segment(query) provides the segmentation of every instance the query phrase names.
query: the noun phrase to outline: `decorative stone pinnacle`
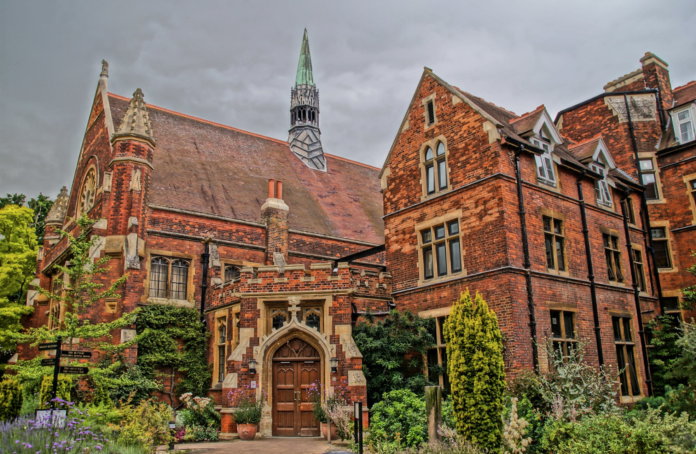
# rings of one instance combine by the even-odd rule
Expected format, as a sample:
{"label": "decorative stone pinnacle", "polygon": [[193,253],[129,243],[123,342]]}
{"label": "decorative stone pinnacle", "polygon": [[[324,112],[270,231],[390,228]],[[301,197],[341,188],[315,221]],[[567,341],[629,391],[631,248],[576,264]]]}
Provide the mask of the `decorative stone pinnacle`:
{"label": "decorative stone pinnacle", "polygon": [[153,135],[146,104],[144,100],[144,96],[142,91],[139,87],[134,93],[132,98],[117,131],[112,137],[112,141],[121,138],[130,137],[134,137],[146,140],[150,142],[154,147],[155,143]]}
{"label": "decorative stone pinnacle", "polygon": [[48,223],[58,223],[62,225],[66,215],[69,198],[68,190],[67,190],[66,186],[63,186],[58,195],[52,207],[47,215],[45,222]]}
{"label": "decorative stone pinnacle", "polygon": [[102,70],[100,76],[100,77],[104,78],[108,78],[108,63],[106,60],[102,60]]}

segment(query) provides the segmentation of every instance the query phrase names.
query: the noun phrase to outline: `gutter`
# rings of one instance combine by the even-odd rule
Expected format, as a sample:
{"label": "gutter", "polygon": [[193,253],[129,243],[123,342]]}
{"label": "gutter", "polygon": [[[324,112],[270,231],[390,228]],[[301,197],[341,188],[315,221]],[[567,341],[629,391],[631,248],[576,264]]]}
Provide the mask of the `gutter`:
{"label": "gutter", "polygon": [[640,337],[643,357],[643,364],[646,376],[646,381],[648,396],[653,396],[653,391],[650,367],[647,348],[640,301],[640,291],[636,274],[636,270],[633,264],[633,249],[631,243],[629,231],[628,220],[626,212],[626,201],[632,192],[631,189],[624,191],[624,195],[621,200],[623,223],[625,233],[627,241],[627,247],[632,279],[632,283],[638,326],[638,333]]}
{"label": "gutter", "polygon": [[532,352],[533,366],[536,373],[539,374],[539,365],[537,339],[535,309],[533,294],[530,257],[526,223],[526,214],[524,204],[519,158],[520,154],[524,152],[525,146],[520,144],[514,155],[515,161],[515,169],[519,207],[519,213],[521,225],[524,260],[523,266],[525,270],[525,275],[529,315],[529,324],[532,341]]}
{"label": "gutter", "polygon": [[[656,291],[661,311],[662,309],[662,291],[659,273],[656,264],[653,244],[651,232],[651,227],[649,214],[645,192],[641,191],[641,218],[644,228],[644,240],[648,245],[648,255],[651,272],[651,281]],[[638,152],[634,129],[626,94],[623,95],[626,109],[629,129],[634,155],[635,163],[638,175],[638,179],[642,184],[642,171],[640,168]]]}
{"label": "gutter", "polygon": [[[594,325],[595,336],[597,347],[599,366],[603,368],[604,361],[601,337],[601,331],[597,299],[596,287],[591,250],[591,246],[589,238],[589,234],[586,211],[586,203],[584,200],[582,182],[586,175],[585,171],[576,181],[578,196],[580,203],[580,209],[582,224],[582,229],[584,240],[588,274],[588,279],[590,283],[590,288]],[[627,223],[625,228],[628,228]],[[626,233],[628,236],[628,229]]]}

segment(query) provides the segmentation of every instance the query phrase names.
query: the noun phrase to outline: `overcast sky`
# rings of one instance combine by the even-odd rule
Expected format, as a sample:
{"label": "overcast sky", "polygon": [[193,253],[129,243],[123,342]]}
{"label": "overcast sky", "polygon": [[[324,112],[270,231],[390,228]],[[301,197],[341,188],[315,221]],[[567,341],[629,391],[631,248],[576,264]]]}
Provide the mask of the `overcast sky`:
{"label": "overcast sky", "polygon": [[600,93],[605,83],[640,67],[639,59],[649,50],[669,63],[672,85],[676,87],[696,78],[696,1],[627,0],[623,1],[426,1],[231,1],[36,1],[0,0],[0,194],[21,192],[33,197],[41,192],[54,198],[62,185],[70,185],[103,59],[110,63],[109,91],[128,97],[140,86],[147,103],[284,140],[288,138],[290,89],[294,80],[304,26],[308,29],[315,81],[321,93],[322,139],[326,152],[381,167],[425,65],[450,83],[521,115],[545,103],[551,114]]}

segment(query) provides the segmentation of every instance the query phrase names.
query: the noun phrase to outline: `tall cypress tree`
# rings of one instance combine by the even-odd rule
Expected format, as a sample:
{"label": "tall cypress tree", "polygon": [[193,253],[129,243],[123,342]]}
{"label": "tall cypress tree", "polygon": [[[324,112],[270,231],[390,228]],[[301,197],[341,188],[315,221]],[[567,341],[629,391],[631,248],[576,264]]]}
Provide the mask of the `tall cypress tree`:
{"label": "tall cypress tree", "polygon": [[453,305],[449,316],[445,324],[445,336],[447,343],[448,371],[454,408],[457,433],[482,447],[498,452],[502,443],[503,422],[502,418],[505,381],[504,364],[502,354],[502,334],[498,326],[497,317],[478,292],[473,302],[468,289]]}

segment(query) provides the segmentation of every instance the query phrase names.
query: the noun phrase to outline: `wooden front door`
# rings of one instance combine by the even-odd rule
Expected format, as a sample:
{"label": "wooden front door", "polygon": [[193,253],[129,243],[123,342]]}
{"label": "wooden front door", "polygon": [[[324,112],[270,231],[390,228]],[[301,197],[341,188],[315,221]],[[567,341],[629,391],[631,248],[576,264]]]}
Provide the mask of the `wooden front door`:
{"label": "wooden front door", "polygon": [[276,352],[273,359],[273,436],[319,436],[319,426],[313,415],[313,404],[309,401],[308,388],[314,383],[321,385],[321,362],[318,352],[308,344],[300,339],[296,338],[289,341]]}

